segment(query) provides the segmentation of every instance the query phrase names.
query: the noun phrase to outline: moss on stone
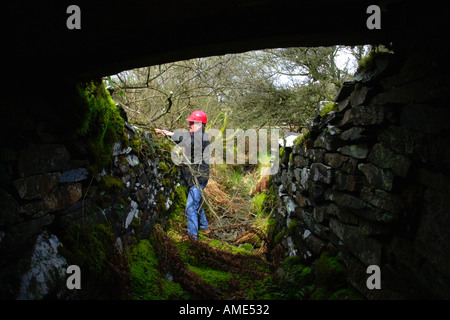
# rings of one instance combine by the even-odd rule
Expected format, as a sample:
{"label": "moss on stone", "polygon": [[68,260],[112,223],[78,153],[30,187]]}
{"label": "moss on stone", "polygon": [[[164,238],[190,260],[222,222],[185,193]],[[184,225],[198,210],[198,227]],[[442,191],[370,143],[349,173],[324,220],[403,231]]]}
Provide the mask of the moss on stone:
{"label": "moss on stone", "polygon": [[155,197],[157,205],[157,209],[159,212],[160,213],[164,213],[166,210],[166,206],[165,206],[167,199],[165,195],[160,192]]}
{"label": "moss on stone", "polygon": [[143,146],[143,143],[141,139],[133,139],[135,140],[130,140],[128,144],[132,149],[135,152],[139,154]]}
{"label": "moss on stone", "polygon": [[76,132],[86,140],[93,162],[91,170],[98,172],[104,168],[111,166],[112,160],[112,147],[116,141],[121,141],[128,142],[124,132],[124,120],[120,115],[120,111],[110,96],[109,92],[106,90],[103,82],[99,80],[79,84],[77,89],[80,97],[81,104],[80,109],[83,116],[80,126]]}
{"label": "moss on stone", "polygon": [[376,60],[381,58],[384,57],[388,57],[390,58],[393,54],[380,47],[378,47],[371,51],[363,58],[358,61],[358,64],[357,73],[367,73],[373,71],[376,67]]}
{"label": "moss on stone", "polygon": [[267,286],[266,291],[269,299],[280,299],[284,300],[288,299],[303,300],[308,299],[310,294],[313,289],[314,274],[309,266],[305,266],[299,262],[301,262],[300,258],[295,256],[287,258],[279,269],[273,281]]}
{"label": "moss on stone", "polygon": [[282,146],[279,150],[279,156],[280,160],[282,160],[284,155],[284,151],[285,151],[283,147]]}
{"label": "moss on stone", "polygon": [[260,228],[266,236],[270,237],[275,232],[277,221],[276,223],[276,219],[272,218],[265,220],[266,221],[264,225],[261,227]]}
{"label": "moss on stone", "polygon": [[230,272],[213,269],[209,267],[201,267],[192,265],[188,265],[188,268],[192,271],[196,273],[207,283],[220,290],[228,289],[232,273]]}
{"label": "moss on stone", "polygon": [[293,142],[297,149],[302,148],[305,144],[306,140],[310,137],[310,131],[306,131],[306,132],[300,135],[296,138],[295,138]]}
{"label": "moss on stone", "polygon": [[324,105],[320,112],[320,117],[322,118],[330,112],[333,111],[339,111],[337,103],[333,102],[332,102],[325,105]]}
{"label": "moss on stone", "polygon": [[287,233],[283,230],[281,231],[274,237],[274,241],[275,245],[279,244],[282,240],[286,234]]}
{"label": "moss on stone", "polygon": [[138,212],[138,217],[134,217],[128,227],[128,230],[132,230],[134,231],[133,233],[135,242],[139,242],[140,239],[141,227],[142,212],[140,209]]}
{"label": "moss on stone", "polygon": [[111,231],[107,226],[100,224],[89,226],[83,226],[79,224],[72,224],[65,234],[63,239],[64,247],[61,247],[61,252],[71,264],[76,264],[81,268],[96,276],[102,276],[105,266],[107,255],[108,245],[112,244],[112,235]]}
{"label": "moss on stone", "polygon": [[166,275],[162,275],[158,269],[158,259],[151,243],[146,239],[139,242],[135,245],[127,250],[126,254],[128,258],[130,270],[131,290],[131,298],[139,300],[156,300],[179,299],[190,299],[189,294],[183,290],[179,284],[166,279]]}
{"label": "moss on stone", "polygon": [[291,235],[295,232],[296,229],[298,224],[298,220],[297,219],[293,219],[289,224],[288,229],[288,234]]}
{"label": "moss on stone", "polygon": [[112,176],[107,174],[103,176],[102,176],[100,184],[102,188],[103,189],[108,192],[111,193],[117,192],[118,193],[124,190],[124,185],[121,179],[118,177]]}
{"label": "moss on stone", "polygon": [[169,168],[166,163],[165,163],[161,161],[160,163],[159,161],[158,168],[164,173],[168,173],[170,169]]}
{"label": "moss on stone", "polygon": [[320,257],[316,260],[315,269],[315,277],[317,285],[327,287],[333,289],[339,288],[346,284],[346,269],[342,264],[338,262],[336,257],[329,256],[328,252],[323,252]]}
{"label": "moss on stone", "polygon": [[162,178],[162,185],[166,188],[170,188],[172,184],[172,180],[168,177],[164,177],[166,178]]}
{"label": "moss on stone", "polygon": [[284,266],[291,266],[296,264],[300,264],[301,262],[301,258],[298,256],[290,256],[285,259],[283,263]]}
{"label": "moss on stone", "polygon": [[170,220],[175,223],[182,223],[185,216],[185,209],[187,198],[187,188],[181,185],[180,185],[176,187],[175,187],[172,198],[173,198],[173,202],[170,210],[169,217]]}
{"label": "moss on stone", "polygon": [[123,262],[114,249],[115,238],[109,225],[103,224],[84,225],[77,223],[70,223],[64,226],[65,231],[61,234],[60,238],[63,245],[58,249],[61,255],[65,257],[69,265],[75,265],[79,266],[82,274],[81,279],[81,283],[80,298],[97,299],[120,299],[124,298],[121,294],[127,292],[123,285],[127,278],[128,269]]}

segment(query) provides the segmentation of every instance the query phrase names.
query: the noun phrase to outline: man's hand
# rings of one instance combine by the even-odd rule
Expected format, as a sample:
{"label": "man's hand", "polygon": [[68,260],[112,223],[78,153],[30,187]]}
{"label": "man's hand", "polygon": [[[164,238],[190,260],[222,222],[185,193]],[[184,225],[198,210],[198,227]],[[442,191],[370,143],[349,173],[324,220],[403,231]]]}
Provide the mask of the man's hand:
{"label": "man's hand", "polygon": [[172,136],[174,133],[170,131],[166,130],[158,129],[154,129],[155,132],[159,134],[161,134],[165,136]]}

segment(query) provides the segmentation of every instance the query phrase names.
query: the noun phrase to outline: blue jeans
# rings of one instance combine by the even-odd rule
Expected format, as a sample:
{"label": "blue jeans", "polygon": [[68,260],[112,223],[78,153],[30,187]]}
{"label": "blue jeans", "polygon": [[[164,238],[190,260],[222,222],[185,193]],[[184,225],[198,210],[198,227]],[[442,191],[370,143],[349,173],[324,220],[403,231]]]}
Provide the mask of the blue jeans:
{"label": "blue jeans", "polygon": [[[208,227],[208,222],[204,211],[201,205],[202,196],[200,190],[196,186],[192,186],[189,190],[186,205],[186,209],[187,225],[188,233],[194,237],[197,240],[198,230],[206,230]],[[202,190],[207,186],[208,180],[204,183],[199,185]]]}

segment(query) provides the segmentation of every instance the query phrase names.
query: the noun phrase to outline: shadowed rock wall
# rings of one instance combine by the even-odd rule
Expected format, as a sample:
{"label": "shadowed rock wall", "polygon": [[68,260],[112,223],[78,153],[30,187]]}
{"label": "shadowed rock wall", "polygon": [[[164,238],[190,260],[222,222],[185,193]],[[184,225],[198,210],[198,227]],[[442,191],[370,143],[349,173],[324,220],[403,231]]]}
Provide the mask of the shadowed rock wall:
{"label": "shadowed rock wall", "polygon": [[[450,129],[449,80],[442,51],[428,49],[414,51],[406,61],[396,61],[394,56],[383,56],[374,60],[371,69],[356,76],[355,81],[345,83],[336,97],[334,105],[320,105],[303,138],[298,138],[291,147],[285,147],[282,153],[280,172],[273,179],[280,202],[277,214],[279,231],[286,232],[282,243],[288,255],[296,255],[312,261],[324,251],[335,254],[346,264],[350,282],[370,299],[412,298],[450,298],[450,196],[450,141],[448,134]],[[369,274],[365,272],[369,265],[378,265],[381,271],[381,289],[368,290],[366,283]],[[334,107],[333,111],[320,115],[322,109]]]}
{"label": "shadowed rock wall", "polygon": [[[2,299],[83,298],[91,299],[99,297],[95,290],[106,290],[107,286],[94,280],[103,276],[112,283],[110,261],[116,269],[120,268],[120,256],[126,247],[140,238],[148,238],[154,223],[164,224],[176,201],[175,190],[179,185],[179,173],[171,161],[169,145],[123,120],[124,126],[121,139],[113,143],[111,152],[103,155],[91,152],[88,141],[79,135],[69,134],[69,118],[65,129],[54,133],[55,127],[52,123],[55,113],[42,117],[49,105],[76,100],[74,96],[40,105],[38,101],[33,105],[35,112],[8,121],[21,129],[4,134],[2,140],[9,140],[0,153],[0,202],[1,206],[0,227],[0,295]],[[70,292],[66,287],[66,268],[73,263],[81,268],[84,290]],[[100,156],[107,156],[104,168],[92,169]],[[108,298],[120,298],[120,288],[112,288]],[[94,283],[90,289],[85,289],[89,282]]]}

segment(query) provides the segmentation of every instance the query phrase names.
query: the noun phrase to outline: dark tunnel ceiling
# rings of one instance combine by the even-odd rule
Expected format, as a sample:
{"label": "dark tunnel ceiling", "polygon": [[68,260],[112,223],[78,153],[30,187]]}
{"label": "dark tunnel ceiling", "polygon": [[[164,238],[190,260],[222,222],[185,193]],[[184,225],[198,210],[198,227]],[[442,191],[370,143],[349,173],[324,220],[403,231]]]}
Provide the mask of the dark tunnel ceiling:
{"label": "dark tunnel ceiling", "polygon": [[[445,8],[427,7],[402,0],[380,0],[374,1],[354,0],[346,1],[312,0],[308,1],[268,0],[224,0],[122,1],[59,1],[25,3],[19,1],[9,4],[11,22],[6,35],[9,57],[7,66],[17,73],[17,68],[48,74],[60,74],[77,79],[85,79],[112,74],[128,69],[199,57],[267,48],[298,46],[355,45],[359,44],[384,43],[404,44],[417,38],[418,33],[430,34],[439,29],[446,19],[443,15]],[[369,30],[366,26],[367,15],[366,10],[370,4],[380,5],[381,10],[381,30]],[[66,10],[70,4],[77,4],[81,10],[81,30],[69,30],[66,26],[67,15]]]}

